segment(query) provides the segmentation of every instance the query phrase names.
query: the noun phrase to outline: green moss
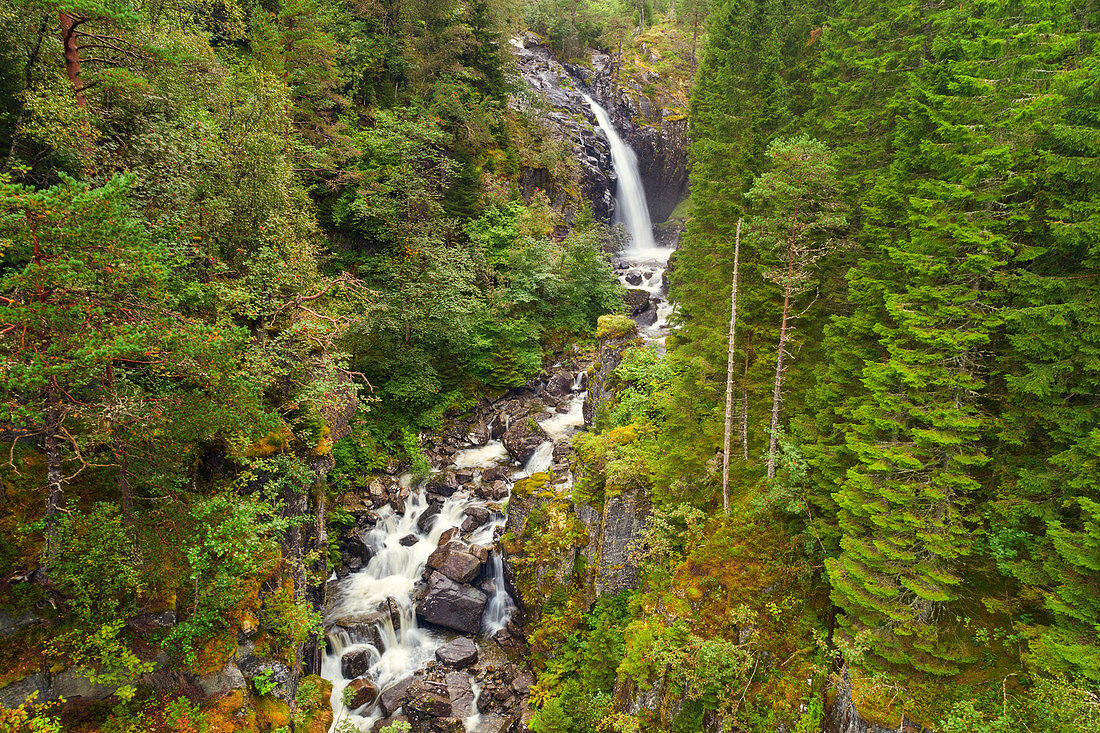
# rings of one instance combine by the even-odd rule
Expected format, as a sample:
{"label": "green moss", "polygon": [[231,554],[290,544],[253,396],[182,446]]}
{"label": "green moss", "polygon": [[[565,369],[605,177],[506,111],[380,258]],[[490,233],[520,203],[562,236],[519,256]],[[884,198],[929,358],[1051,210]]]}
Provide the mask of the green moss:
{"label": "green moss", "polygon": [[619,314],[608,314],[599,317],[596,332],[598,338],[617,338],[627,336],[636,332],[636,325],[634,321],[627,316]]}

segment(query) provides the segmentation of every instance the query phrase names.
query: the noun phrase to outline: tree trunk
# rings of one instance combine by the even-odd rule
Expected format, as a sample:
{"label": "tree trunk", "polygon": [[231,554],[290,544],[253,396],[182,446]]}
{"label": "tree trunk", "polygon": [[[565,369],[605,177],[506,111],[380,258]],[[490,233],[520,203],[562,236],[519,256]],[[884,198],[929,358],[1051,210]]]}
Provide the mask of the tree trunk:
{"label": "tree trunk", "polygon": [[61,451],[61,411],[55,388],[51,386],[47,390],[45,416],[45,445],[47,476],[47,487],[45,507],[45,531],[46,539],[45,568],[47,573],[55,560],[58,552],[57,541],[57,516],[60,512],[64,500]]}
{"label": "tree trunk", "polygon": [[733,415],[734,362],[737,307],[737,298],[739,255],[739,249],[742,219],[738,219],[735,240],[734,267],[731,291],[731,312],[728,345],[727,378],[725,401],[725,414],[724,429],[722,490],[724,514],[728,516],[730,511],[729,490],[729,464]]}
{"label": "tree trunk", "polygon": [[777,358],[777,364],[773,392],[773,399],[771,419],[771,428],[767,472],[768,479],[773,479],[775,475],[776,455],[779,425],[780,408],[782,396],[782,382],[785,366],[785,355],[794,265],[794,247],[792,238],[789,250],[789,261],[788,272],[785,284],[781,327]]}
{"label": "tree trunk", "polygon": [[743,454],[743,459],[747,462],[749,458],[748,439],[748,397],[747,388],[749,373],[751,340],[752,332],[751,330],[746,334],[745,349],[745,354],[744,377],[742,385],[741,431],[741,435]]}
{"label": "tree trunk", "polygon": [[71,15],[65,12],[60,12],[59,17],[61,32],[61,39],[63,44],[66,73],[73,88],[78,107],[87,107],[87,100],[84,94],[84,86],[81,76],[80,50],[77,40],[75,28],[78,23]]}

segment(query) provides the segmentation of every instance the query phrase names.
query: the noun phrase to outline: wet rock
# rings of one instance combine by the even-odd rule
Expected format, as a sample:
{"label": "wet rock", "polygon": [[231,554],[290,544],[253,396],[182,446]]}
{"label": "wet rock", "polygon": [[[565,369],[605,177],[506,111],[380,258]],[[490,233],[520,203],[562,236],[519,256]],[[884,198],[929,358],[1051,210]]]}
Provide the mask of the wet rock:
{"label": "wet rock", "polygon": [[408,717],[403,715],[398,716],[388,717],[377,721],[372,725],[371,730],[372,733],[379,733],[384,729],[393,726],[398,723],[408,723],[409,721]]}
{"label": "wet rock", "polygon": [[403,706],[406,693],[413,683],[414,678],[410,676],[396,682],[392,685],[384,690],[379,697],[379,705],[384,715],[388,716],[393,715],[395,711]]}
{"label": "wet rock", "polygon": [[461,526],[462,532],[467,533],[483,525],[489,521],[490,514],[487,508],[476,506],[465,508],[463,513],[465,517]]}
{"label": "wet rock", "polygon": [[440,561],[439,559],[437,571],[458,583],[468,583],[473,581],[481,572],[482,563],[473,555],[460,549],[448,548]]}
{"label": "wet rock", "polygon": [[399,496],[391,497],[390,504],[395,514],[404,515],[407,508],[405,498]]}
{"label": "wet rock", "polygon": [[483,592],[470,586],[459,584],[440,572],[433,572],[429,579],[427,595],[415,605],[417,616],[426,622],[464,633],[475,634],[479,632],[481,627],[481,616],[488,599]]}
{"label": "wet rock", "polygon": [[406,547],[409,547],[418,543],[420,539],[414,534],[409,534],[399,539],[399,544]]}
{"label": "wet rock", "polygon": [[435,656],[438,661],[456,670],[461,670],[476,663],[478,659],[478,652],[476,644],[470,639],[465,637],[459,637],[436,650]]}
{"label": "wet rock", "polygon": [[460,487],[460,486],[455,474],[449,471],[444,471],[433,476],[428,482],[426,488],[427,491],[441,496],[448,497],[454,494]]}
{"label": "wet rock", "polygon": [[627,283],[631,285],[637,286],[641,284],[643,279],[641,274],[634,272],[630,272],[624,278]]}
{"label": "wet rock", "polygon": [[461,485],[469,484],[473,481],[474,477],[473,471],[466,469],[462,469],[455,471],[454,476],[457,482]]}
{"label": "wet rock", "polygon": [[551,439],[533,417],[528,417],[513,422],[502,438],[503,444],[510,455],[519,463],[526,464],[540,445]]}
{"label": "wet rock", "polygon": [[465,673],[456,671],[446,674],[446,686],[450,700],[452,710],[451,714],[458,718],[464,718],[472,714],[476,711],[474,703],[474,695],[469,677]]}
{"label": "wet rock", "polygon": [[431,503],[429,506],[417,520],[417,526],[420,531],[426,533],[428,532],[436,516],[440,513],[442,506],[440,503]]}
{"label": "wet rock", "polygon": [[354,709],[371,704],[377,699],[378,695],[377,687],[368,679],[364,677],[359,677],[349,682],[347,688],[351,692],[347,693],[348,697],[348,708]]}
{"label": "wet rock", "polygon": [[506,480],[508,475],[506,470],[501,467],[491,467],[484,470],[481,475],[481,480],[483,484],[491,484],[497,481],[501,481]]}
{"label": "wet rock", "polygon": [[443,547],[453,540],[458,539],[461,535],[461,529],[458,527],[451,527],[441,533],[438,544],[438,547]]}
{"label": "wet rock", "polygon": [[512,733],[516,728],[518,722],[514,716],[506,717],[495,714],[489,714],[481,718],[478,728],[479,733]]}
{"label": "wet rock", "polygon": [[467,550],[473,555],[483,564],[487,562],[491,552],[491,548],[487,546],[478,544],[471,544]]}
{"label": "wet rock", "polygon": [[365,649],[346,652],[341,658],[341,671],[343,676],[348,679],[357,678],[363,675],[368,671],[372,661],[372,654],[370,650]]}
{"label": "wet rock", "polygon": [[427,717],[436,718],[444,718],[452,716],[452,703],[444,685],[441,690],[440,688],[425,681],[419,681],[406,691],[405,702],[403,708],[410,718],[422,719]]}
{"label": "wet rock", "polygon": [[395,631],[400,630],[402,617],[400,608],[397,602],[394,598],[391,597],[386,600],[386,609],[389,615],[392,624]]}
{"label": "wet rock", "polygon": [[568,395],[572,392],[573,377],[572,373],[564,369],[555,373],[549,380],[547,384],[546,391],[551,395],[555,397],[563,397]]}

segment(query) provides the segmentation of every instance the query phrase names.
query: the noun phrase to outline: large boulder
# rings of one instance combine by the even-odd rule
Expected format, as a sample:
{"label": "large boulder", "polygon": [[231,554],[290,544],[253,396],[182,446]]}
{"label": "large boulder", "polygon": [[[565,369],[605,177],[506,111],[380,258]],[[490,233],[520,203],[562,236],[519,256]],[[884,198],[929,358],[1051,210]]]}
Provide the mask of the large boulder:
{"label": "large boulder", "polygon": [[388,716],[393,715],[395,711],[403,706],[406,693],[415,680],[410,676],[396,682],[382,692],[379,698],[379,705],[382,710],[383,714]]}
{"label": "large boulder", "polygon": [[408,689],[405,696],[404,710],[412,718],[444,718],[452,716],[452,704],[445,686],[440,686],[422,681],[415,684]]}
{"label": "large boulder", "polygon": [[513,421],[501,440],[507,452],[519,463],[526,464],[541,444],[551,439],[532,416]]}
{"label": "large boulder", "polygon": [[437,571],[458,583],[470,583],[480,574],[482,567],[481,561],[475,556],[467,552],[459,550],[447,552]]}
{"label": "large boulder", "polygon": [[438,661],[451,668],[461,670],[476,663],[478,659],[478,650],[476,645],[471,639],[464,637],[459,637],[436,650],[435,656]]}
{"label": "large boulder", "polygon": [[461,585],[438,571],[432,573],[429,579],[427,595],[416,605],[417,616],[426,622],[468,634],[477,634],[481,627],[481,616],[488,599],[485,593],[471,586]]}
{"label": "large boulder", "polygon": [[365,677],[359,677],[349,682],[347,688],[350,692],[346,692],[347,707],[350,709],[356,709],[366,705],[372,704],[377,699],[378,695],[377,687],[370,680]]}
{"label": "large boulder", "polygon": [[551,376],[547,383],[546,390],[551,396],[558,397],[563,397],[571,394],[573,383],[573,376],[571,372],[563,369]]}
{"label": "large boulder", "polygon": [[365,674],[369,670],[373,656],[371,650],[367,649],[348,651],[341,657],[341,671],[343,676],[350,679],[359,677]]}
{"label": "large boulder", "polygon": [[476,712],[475,701],[470,679],[467,674],[460,672],[449,672],[445,679],[453,717],[464,718]]}
{"label": "large boulder", "polygon": [[426,488],[427,492],[436,494],[448,497],[454,494],[460,488],[460,484],[455,474],[449,471],[445,471],[434,475],[428,480]]}

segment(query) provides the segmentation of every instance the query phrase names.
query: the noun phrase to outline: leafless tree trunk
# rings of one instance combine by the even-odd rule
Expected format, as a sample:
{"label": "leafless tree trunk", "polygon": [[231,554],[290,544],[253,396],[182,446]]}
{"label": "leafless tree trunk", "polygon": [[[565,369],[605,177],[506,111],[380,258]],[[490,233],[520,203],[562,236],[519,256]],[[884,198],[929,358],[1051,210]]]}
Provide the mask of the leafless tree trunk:
{"label": "leafless tree trunk", "polygon": [[45,413],[45,445],[47,476],[47,486],[45,508],[45,526],[46,542],[45,565],[47,573],[57,556],[57,516],[61,511],[63,499],[63,481],[61,451],[61,411],[55,386],[47,387]]}
{"label": "leafless tree trunk", "polygon": [[788,271],[785,285],[781,327],[777,358],[776,372],[774,381],[770,439],[767,472],[767,477],[772,480],[775,475],[776,455],[779,425],[780,408],[782,397],[782,383],[785,367],[785,355],[788,331],[788,323],[794,271],[794,237],[792,236],[789,248],[789,258]]}
{"label": "leafless tree trunk", "polygon": [[737,224],[735,240],[734,267],[731,292],[731,311],[728,347],[727,378],[725,406],[722,489],[724,514],[728,516],[730,511],[729,490],[729,464],[733,415],[734,364],[737,308],[737,298],[740,238],[742,221],[740,217]]}
{"label": "leafless tree trunk", "polygon": [[742,384],[741,430],[741,435],[743,454],[743,458],[746,462],[749,458],[748,439],[748,397],[747,388],[749,373],[751,340],[752,332],[751,330],[746,334],[745,349],[745,353],[744,376]]}

